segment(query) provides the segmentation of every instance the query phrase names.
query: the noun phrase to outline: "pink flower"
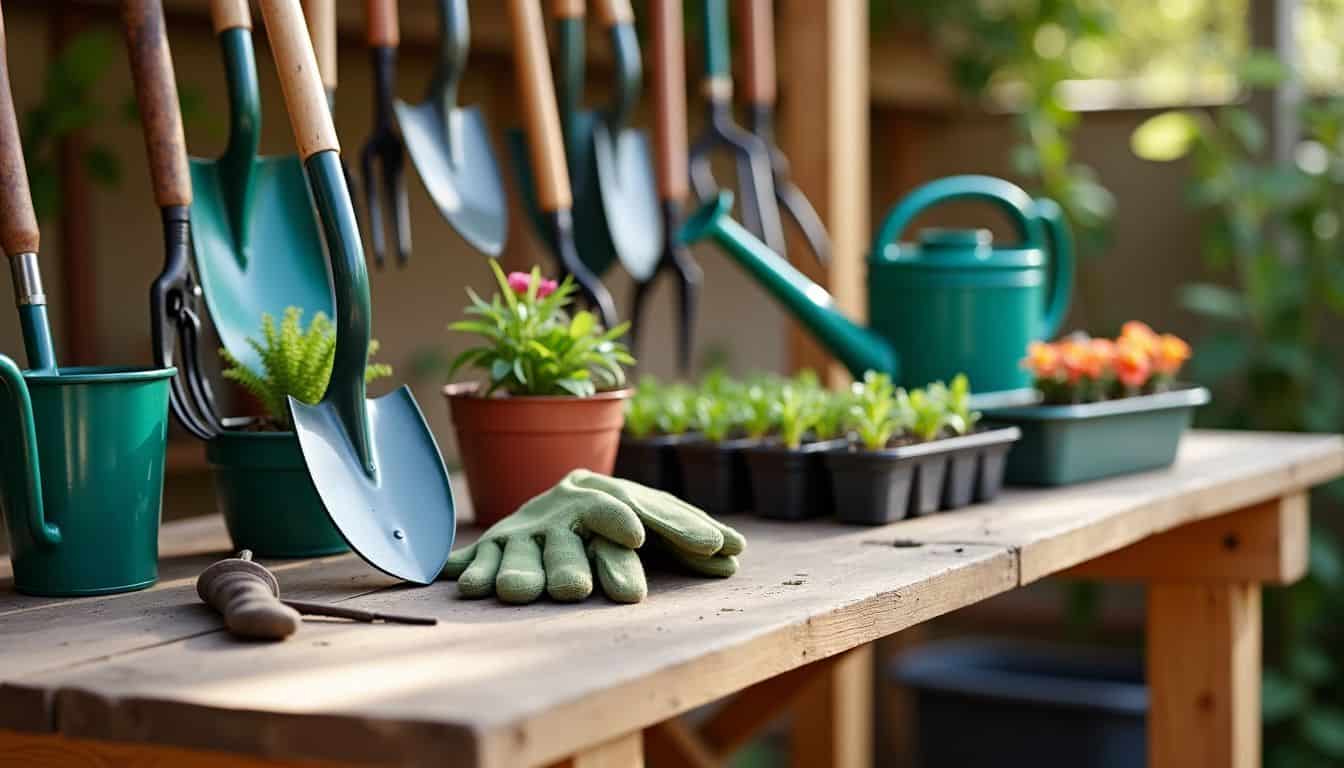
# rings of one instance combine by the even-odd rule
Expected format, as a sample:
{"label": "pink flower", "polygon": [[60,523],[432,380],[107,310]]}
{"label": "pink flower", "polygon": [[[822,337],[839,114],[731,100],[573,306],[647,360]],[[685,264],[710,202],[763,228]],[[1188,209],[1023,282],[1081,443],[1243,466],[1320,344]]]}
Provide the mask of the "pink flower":
{"label": "pink flower", "polygon": [[557,290],[558,286],[558,282],[553,279],[543,279],[539,285],[538,294],[538,298],[546,298]]}
{"label": "pink flower", "polygon": [[521,272],[510,272],[507,278],[509,287],[516,293],[522,294],[526,293],[530,285],[530,277],[527,273]]}

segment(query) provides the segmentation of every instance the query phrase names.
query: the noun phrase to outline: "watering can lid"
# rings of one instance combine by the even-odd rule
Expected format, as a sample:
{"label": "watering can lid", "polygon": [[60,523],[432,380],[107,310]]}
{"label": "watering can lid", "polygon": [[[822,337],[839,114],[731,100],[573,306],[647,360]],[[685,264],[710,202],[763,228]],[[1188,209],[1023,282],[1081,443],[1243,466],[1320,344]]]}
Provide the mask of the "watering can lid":
{"label": "watering can lid", "polygon": [[1045,255],[1039,247],[994,248],[991,230],[981,228],[926,228],[919,231],[917,242],[890,243],[883,251],[882,261],[899,262],[931,268],[1017,268],[1044,267]]}

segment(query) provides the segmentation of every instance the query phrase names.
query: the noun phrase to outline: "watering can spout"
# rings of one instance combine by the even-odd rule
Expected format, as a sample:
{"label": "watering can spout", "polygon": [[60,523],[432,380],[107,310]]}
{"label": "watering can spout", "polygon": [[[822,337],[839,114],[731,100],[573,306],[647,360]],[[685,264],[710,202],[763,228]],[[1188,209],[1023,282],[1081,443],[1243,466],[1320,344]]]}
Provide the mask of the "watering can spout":
{"label": "watering can spout", "polygon": [[729,216],[734,198],[731,192],[721,191],[716,198],[705,203],[683,225],[678,239],[687,244],[709,237],[791,312],[831,354],[835,355],[857,379],[870,369],[886,373],[897,379],[899,373],[899,362],[892,348],[883,337],[849,320],[835,307],[833,297],[820,286],[813,282]]}

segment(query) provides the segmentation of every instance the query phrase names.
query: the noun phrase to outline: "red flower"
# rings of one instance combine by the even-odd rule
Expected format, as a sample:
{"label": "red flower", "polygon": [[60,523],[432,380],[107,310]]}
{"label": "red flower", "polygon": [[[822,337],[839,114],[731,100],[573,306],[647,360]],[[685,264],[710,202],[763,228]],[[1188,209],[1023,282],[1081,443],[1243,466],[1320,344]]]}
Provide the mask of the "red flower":
{"label": "red flower", "polygon": [[[531,275],[523,272],[510,272],[507,277],[508,286],[517,294],[526,294],[531,286]],[[538,285],[537,298],[545,298],[555,292],[558,287],[558,281],[551,279],[541,279]]]}

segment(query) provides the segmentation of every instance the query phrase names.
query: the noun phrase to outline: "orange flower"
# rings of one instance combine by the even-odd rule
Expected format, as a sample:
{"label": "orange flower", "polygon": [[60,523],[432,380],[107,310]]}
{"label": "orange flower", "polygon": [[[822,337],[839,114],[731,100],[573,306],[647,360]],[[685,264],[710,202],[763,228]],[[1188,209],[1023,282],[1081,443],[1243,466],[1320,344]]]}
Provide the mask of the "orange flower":
{"label": "orange flower", "polygon": [[1092,364],[1095,372],[1091,374],[1093,378],[1101,378],[1104,373],[1110,371],[1113,366],[1117,351],[1115,342],[1107,339],[1092,339],[1089,345],[1089,354],[1092,359]]}
{"label": "orange flower", "polygon": [[1191,352],[1189,345],[1182,339],[1172,334],[1164,334],[1159,338],[1153,353],[1153,366],[1158,373],[1168,376],[1173,376],[1179,371],[1185,361],[1189,359]]}
{"label": "orange flower", "polygon": [[1036,379],[1040,380],[1053,378],[1059,374],[1060,356],[1059,351],[1055,345],[1039,341],[1030,343],[1027,356],[1023,359],[1022,364]]}
{"label": "orange flower", "polygon": [[1122,339],[1118,345],[1114,365],[1117,378],[1128,390],[1135,390],[1141,388],[1147,381],[1151,373],[1151,366],[1149,356],[1143,346],[1143,342]]}
{"label": "orange flower", "polygon": [[1066,340],[1060,342],[1063,367],[1069,383],[1075,383],[1084,378],[1097,378],[1100,374],[1100,369],[1094,356],[1091,351],[1091,340]]}
{"label": "orange flower", "polygon": [[1119,341],[1132,343],[1145,354],[1152,354],[1158,342],[1159,337],[1148,324],[1138,321],[1128,321],[1122,327]]}

